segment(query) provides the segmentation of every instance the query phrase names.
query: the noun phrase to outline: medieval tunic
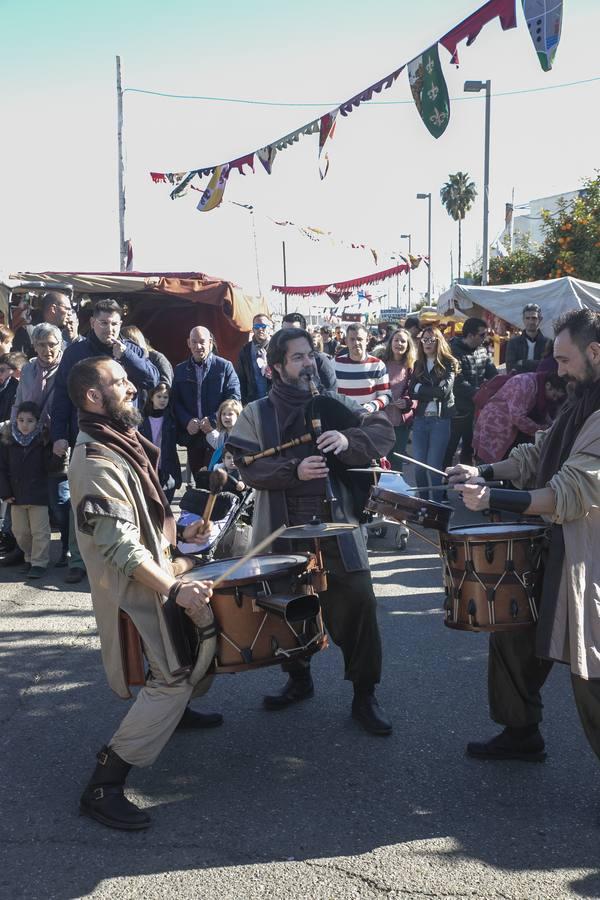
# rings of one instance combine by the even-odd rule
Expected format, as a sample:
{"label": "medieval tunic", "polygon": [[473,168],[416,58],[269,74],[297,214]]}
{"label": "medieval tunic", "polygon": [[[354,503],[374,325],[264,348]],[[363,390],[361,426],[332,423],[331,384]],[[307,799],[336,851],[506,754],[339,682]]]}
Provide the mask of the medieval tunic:
{"label": "medieval tunic", "polygon": [[[325,623],[332,638],[342,649],[345,662],[345,677],[358,685],[370,687],[379,681],[381,669],[381,647],[376,615],[376,602],[373,592],[366,547],[360,527],[341,537],[323,540],[321,545],[328,574],[328,589],[320,594]],[[253,540],[255,544],[282,524],[293,525],[309,522],[314,514],[323,515],[324,480],[299,481],[296,472],[301,459],[318,452],[313,444],[306,444],[284,451],[276,456],[260,459],[247,466],[238,461],[242,480],[257,490],[253,520]],[[253,402],[244,408],[226,443],[237,461],[244,454],[253,453],[284,443],[306,431],[303,418],[291,416],[282,421],[282,404],[276,405],[271,394],[266,398]],[[336,458],[346,466],[366,466],[374,459],[385,455],[394,444],[394,430],[382,412],[365,416],[353,401],[325,392],[358,413],[358,426],[341,430],[350,443],[348,449]],[[331,471],[331,484],[337,501],[331,504],[329,519],[359,526],[349,487]],[[299,661],[283,666],[287,672],[299,668]],[[309,396],[293,398],[293,388],[291,398],[308,403]],[[285,541],[285,552],[291,551],[290,543]],[[315,549],[308,543],[302,549]],[[329,430],[325,421],[322,430]]]}
{"label": "medieval tunic", "polygon": [[[491,716],[496,722],[513,727],[521,727],[539,723],[543,717],[540,691],[555,660],[568,664],[577,708],[587,737],[596,754],[600,757],[600,679],[600,642],[600,557],[597,537],[600,530],[600,411],[595,411],[585,420],[576,437],[568,457],[548,482],[556,497],[555,513],[546,520],[562,527],[564,542],[564,558],[555,591],[545,589],[537,627],[513,633],[497,632],[490,636],[488,683]],[[535,444],[522,444],[513,449],[509,457],[519,464],[519,476],[511,480],[519,490],[535,488],[541,452],[550,430],[536,433]]]}
{"label": "medieval tunic", "polygon": [[69,481],[79,547],[86,566],[101,645],[102,658],[110,686],[121,698],[131,697],[125,676],[119,625],[119,609],[124,610],[132,619],[140,635],[152,675],[110,743],[121,758],[134,765],[148,765],[154,760],[171,735],[192,695],[197,695],[207,689],[209,681],[203,678],[214,653],[214,642],[208,641],[192,672],[182,672],[161,612],[162,596],[133,580],[132,573],[142,562],[152,559],[170,576],[174,578],[167,543],[160,528],[151,518],[140,480],[130,464],[121,456],[80,432],[71,459],[69,470]]}

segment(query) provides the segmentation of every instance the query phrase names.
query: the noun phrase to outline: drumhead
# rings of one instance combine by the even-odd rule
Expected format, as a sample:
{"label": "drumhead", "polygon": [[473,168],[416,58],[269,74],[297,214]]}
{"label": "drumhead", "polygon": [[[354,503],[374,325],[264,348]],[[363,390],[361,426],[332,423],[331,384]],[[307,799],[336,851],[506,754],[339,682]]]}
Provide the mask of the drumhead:
{"label": "drumhead", "polygon": [[424,508],[432,511],[435,510],[453,511],[453,507],[449,505],[437,502],[395,491],[378,487],[372,487],[370,494],[372,500],[386,503],[397,506],[401,509],[417,509]]}
{"label": "drumhead", "polygon": [[[306,566],[309,557],[305,554],[294,554],[274,555],[259,555],[247,561],[230,576],[220,587],[235,586],[263,580],[297,571],[302,571]],[[182,581],[205,580],[213,581],[221,576],[236,562],[235,558],[217,560],[195,568],[183,577]]]}
{"label": "drumhead", "polygon": [[449,529],[447,533],[449,537],[477,537],[483,540],[501,540],[511,537],[531,537],[537,534],[542,534],[545,530],[545,526],[541,525],[518,523],[497,523],[499,524],[477,525],[457,527]]}

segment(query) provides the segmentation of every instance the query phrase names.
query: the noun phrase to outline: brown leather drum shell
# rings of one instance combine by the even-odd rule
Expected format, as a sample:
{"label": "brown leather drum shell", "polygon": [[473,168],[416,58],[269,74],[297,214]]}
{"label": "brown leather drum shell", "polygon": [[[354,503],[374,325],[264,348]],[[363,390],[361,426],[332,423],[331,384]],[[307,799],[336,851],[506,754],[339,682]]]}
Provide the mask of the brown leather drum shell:
{"label": "brown leather drum shell", "polygon": [[[211,603],[217,629],[217,647],[214,666],[215,673],[233,673],[283,663],[287,657],[278,650],[292,651],[293,657],[307,657],[325,648],[327,643],[320,609],[316,617],[302,622],[288,623],[284,618],[260,607],[255,600],[266,587],[272,594],[287,594],[291,597],[312,592],[311,573],[316,571],[316,560],[313,554],[291,554],[287,556],[256,557],[254,561],[258,569],[270,569],[271,571],[249,578],[245,572],[235,573],[229,580],[214,591]],[[234,560],[226,560],[193,569],[183,580],[216,578],[225,561],[228,567]]]}
{"label": "brown leather drum shell", "polygon": [[408,522],[439,531],[446,531],[453,511],[450,507],[431,501],[401,493],[377,487],[372,487],[365,507],[366,511],[375,513],[388,519],[399,522]]}
{"label": "brown leather drum shell", "polygon": [[536,622],[543,575],[542,555],[546,544],[547,527],[543,526],[506,523],[493,526],[470,526],[452,529],[447,533],[440,535],[446,595],[444,624],[450,628],[476,632],[511,631],[532,627]]}

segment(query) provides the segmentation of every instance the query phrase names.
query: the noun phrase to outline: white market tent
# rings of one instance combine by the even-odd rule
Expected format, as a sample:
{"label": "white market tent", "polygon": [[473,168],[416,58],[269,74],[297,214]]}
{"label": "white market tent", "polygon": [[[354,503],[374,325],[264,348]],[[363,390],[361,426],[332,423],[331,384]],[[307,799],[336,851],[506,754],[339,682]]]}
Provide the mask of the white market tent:
{"label": "white market tent", "polygon": [[480,307],[518,328],[522,327],[522,311],[524,306],[533,302],[540,306],[543,316],[541,330],[547,337],[553,337],[552,322],[563,313],[573,309],[588,307],[600,313],[600,284],[584,281],[569,277],[563,277],[558,279],[534,281],[525,283],[482,287],[456,284],[441,295],[438,301],[438,311],[443,315],[453,310],[458,310],[469,315],[473,307]]}

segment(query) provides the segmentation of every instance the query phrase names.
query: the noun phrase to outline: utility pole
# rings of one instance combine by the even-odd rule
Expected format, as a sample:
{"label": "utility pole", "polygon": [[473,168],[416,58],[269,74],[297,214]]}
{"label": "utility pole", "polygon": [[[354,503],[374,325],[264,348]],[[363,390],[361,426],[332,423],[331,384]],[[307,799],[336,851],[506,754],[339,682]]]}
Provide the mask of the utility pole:
{"label": "utility pole", "polygon": [[287,315],[288,311],[287,277],[286,256],[286,246],[285,241],[282,241],[283,270],[284,288],[284,315]]}
{"label": "utility pole", "polygon": [[128,250],[125,239],[125,210],[126,206],[125,195],[125,186],[123,152],[123,97],[121,75],[121,65],[120,56],[116,56],[117,115],[118,172],[118,196],[119,218],[119,271],[127,271],[127,264]]}

